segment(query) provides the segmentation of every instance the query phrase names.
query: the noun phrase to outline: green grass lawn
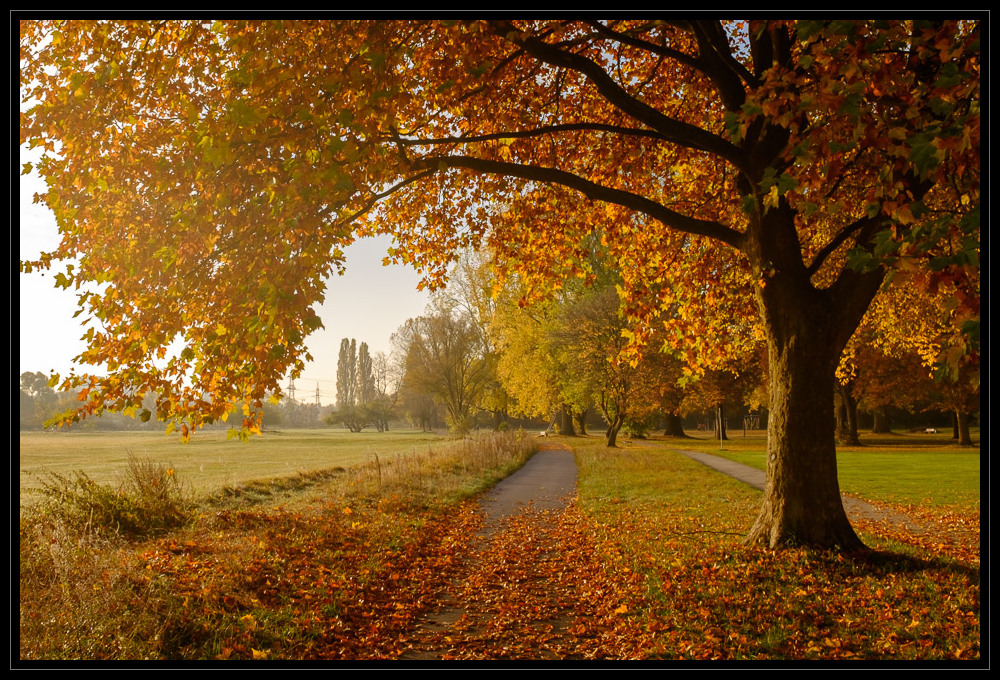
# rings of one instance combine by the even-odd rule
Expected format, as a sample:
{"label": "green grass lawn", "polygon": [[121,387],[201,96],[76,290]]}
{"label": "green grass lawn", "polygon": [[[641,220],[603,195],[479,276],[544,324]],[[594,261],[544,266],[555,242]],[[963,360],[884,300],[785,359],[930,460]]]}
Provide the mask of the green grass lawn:
{"label": "green grass lawn", "polygon": [[[788,548],[774,551],[744,544],[744,538],[760,508],[761,492],[676,453],[680,447],[721,454],[763,468],[764,435],[728,440],[723,451],[709,439],[626,441],[619,449],[607,449],[599,438],[565,438],[575,448],[580,469],[579,506],[594,520],[604,553],[620,561],[614,571],[642,574],[642,586],[629,592],[644,597],[635,604],[637,630],[658,631],[644,646],[651,658],[752,660],[867,659],[875,660],[978,659],[981,632],[978,551],[943,552],[938,545],[925,546],[918,537],[907,544],[881,534],[862,534],[872,554],[845,555],[832,551]],[[913,499],[913,503],[969,503],[960,509],[948,508],[973,526],[979,503],[979,451],[935,446],[903,448],[899,442],[881,442],[877,445],[841,452],[841,487],[868,499]]]}
{"label": "green grass lawn", "polygon": [[191,484],[193,492],[199,495],[256,479],[289,476],[297,473],[339,467],[346,468],[370,461],[376,454],[382,458],[426,451],[431,444],[452,438],[448,435],[421,432],[417,430],[398,430],[381,433],[370,431],[354,434],[342,429],[271,430],[244,443],[237,439],[227,440],[225,431],[198,431],[187,445],[180,443],[179,436],[145,432],[21,432],[19,458],[21,494],[37,484],[32,477],[52,472],[64,475],[80,470],[99,483],[114,483],[126,468],[129,454],[173,467],[180,478]]}
{"label": "green grass lawn", "polygon": [[[867,499],[903,504],[917,503],[938,506],[979,506],[981,477],[980,470],[981,453],[978,447],[959,447],[940,435],[907,434],[879,435],[862,434],[862,447],[838,447],[838,472],[841,491]],[[761,433],[752,433],[745,437],[738,433],[721,445],[717,440],[700,437],[685,440],[673,440],[678,448],[686,448],[724,456],[762,470],[766,468],[765,454],[766,436]]]}

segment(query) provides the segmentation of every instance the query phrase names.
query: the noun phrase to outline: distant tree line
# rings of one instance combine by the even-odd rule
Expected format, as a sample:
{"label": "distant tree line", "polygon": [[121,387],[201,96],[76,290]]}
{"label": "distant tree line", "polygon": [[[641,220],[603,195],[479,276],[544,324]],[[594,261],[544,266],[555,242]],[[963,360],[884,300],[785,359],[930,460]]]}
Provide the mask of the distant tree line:
{"label": "distant tree line", "polygon": [[[594,248],[588,273],[539,298],[514,275],[500,281],[483,258],[469,253],[453,268],[448,287],[436,293],[422,316],[406,320],[391,337],[391,352],[371,354],[367,342],[343,338],[339,349],[335,407],[322,407],[285,398],[264,404],[263,428],[342,426],[355,433],[370,428],[384,433],[393,423],[429,430],[445,427],[458,434],[477,428],[502,429],[513,426],[549,429],[572,436],[602,429],[608,446],[615,446],[621,433],[634,438],[658,431],[667,436],[685,437],[685,429],[711,431],[716,438],[728,438],[727,428],[766,427],[768,411],[767,354],[746,310],[705,305],[701,313],[727,315],[717,335],[697,350],[712,353],[709,358],[664,347],[685,345],[668,341],[669,317],[637,344],[619,297],[620,277]],[[958,443],[971,444],[970,425],[977,421],[980,408],[978,366],[952,375],[931,376],[942,323],[931,300],[908,300],[909,289],[898,287],[885,293],[853,339],[841,363],[835,395],[838,441],[857,445],[859,428],[886,433],[892,428],[949,428]],[[42,372],[24,372],[20,379],[20,429],[42,429],[47,420],[77,404],[77,394],[56,392]],[[160,429],[162,424],[111,412],[76,425],[82,429]],[[155,399],[149,394],[144,407],[155,412]],[[229,428],[225,422],[208,427]]]}
{"label": "distant tree line", "polygon": [[[20,377],[19,402],[19,430],[26,431],[46,429],[46,421],[74,407],[78,403],[77,392],[58,392],[48,385],[49,377],[40,372],[23,372]],[[304,403],[285,398],[276,403],[264,402],[263,429],[275,428],[279,426],[287,428],[314,428],[325,427],[324,419],[327,409],[315,404]],[[112,431],[116,430],[133,431],[163,431],[165,425],[153,418],[146,421],[122,413],[106,412],[99,417],[88,418],[71,426],[74,431]],[[205,426],[208,430],[229,430],[232,420]],[[155,395],[147,395],[143,402],[143,408],[155,411]]]}
{"label": "distant tree line", "polygon": [[[338,366],[337,409],[326,420],[357,431],[373,426],[381,431],[397,420],[427,430],[442,426],[459,433],[475,428],[540,427],[567,434],[586,434],[600,427],[609,446],[615,446],[621,433],[638,438],[654,432],[682,438],[691,429],[705,430],[725,440],[729,429],[766,428],[768,414],[767,353],[744,309],[706,309],[704,313],[729,314],[725,332],[710,340],[713,358],[695,371],[691,355],[664,349],[671,324],[652,330],[637,350],[618,295],[620,279],[594,249],[589,276],[567,281],[559,290],[537,300],[514,276],[498,281],[484,260],[471,253],[455,265],[446,288],[435,294],[424,315],[407,320],[392,337],[392,354],[369,357],[367,345],[343,338]],[[858,426],[875,431],[952,427],[955,440],[971,444],[968,427],[979,415],[978,377],[967,375],[947,380],[933,379],[926,355],[891,347],[887,340],[864,336],[864,326],[855,347],[844,360],[843,378],[831,400],[836,400],[841,443],[856,443]]]}

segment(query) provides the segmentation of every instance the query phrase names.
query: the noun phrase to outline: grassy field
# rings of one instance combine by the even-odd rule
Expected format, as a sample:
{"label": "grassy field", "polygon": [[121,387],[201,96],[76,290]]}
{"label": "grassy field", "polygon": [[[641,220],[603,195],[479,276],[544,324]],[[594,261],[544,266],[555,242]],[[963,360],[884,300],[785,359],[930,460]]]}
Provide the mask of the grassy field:
{"label": "grassy field", "polygon": [[[628,443],[622,450],[608,451],[598,439],[574,444],[581,469],[580,504],[617,564],[609,569],[641,575],[641,596],[636,595],[634,630],[651,632],[646,643],[650,658],[752,660],[779,659],[870,659],[875,660],[978,659],[980,642],[979,477],[969,472],[958,472],[957,460],[978,459],[978,452],[947,448],[941,451],[861,450],[844,454],[841,475],[849,489],[863,489],[866,499],[889,502],[897,497],[930,498],[938,495],[940,473],[954,476],[956,489],[945,495],[954,507],[932,511],[946,536],[950,525],[975,530],[975,545],[948,545],[940,534],[920,536],[883,533],[884,526],[872,523],[857,530],[872,552],[858,555],[799,549],[769,550],[747,546],[742,542],[758,511],[762,493],[670,450],[685,447],[720,453],[718,441],[662,440]],[[764,439],[733,437],[723,455],[763,463],[759,448]],[[863,469],[875,474],[865,457],[884,460],[877,483],[863,483]],[[931,476],[906,472],[919,465],[935,471]]]}
{"label": "grassy field", "polygon": [[[860,447],[838,447],[838,478],[843,492],[867,499],[902,504],[926,504],[936,506],[980,506],[980,469],[981,455],[979,447],[960,447],[941,435],[907,434],[872,435],[863,432]],[[766,433],[752,432],[745,436],[738,432],[720,446],[719,440],[694,435],[691,439],[671,441],[675,446],[723,456],[762,470],[766,469]]]}
{"label": "grassy field", "polygon": [[[66,440],[61,470],[94,470],[90,464],[97,461],[111,485],[78,483],[73,475],[50,487],[59,493],[42,497],[40,505],[22,506],[19,541],[20,659],[222,659],[261,658],[252,649],[282,647],[284,658],[303,658],[323,633],[323,624],[339,622],[345,612],[362,620],[378,614],[376,600],[407,586],[400,576],[416,562],[414,551],[442,549],[434,527],[451,520],[462,502],[499,481],[523,464],[534,450],[534,438],[489,433],[461,439],[401,432],[386,437],[328,433],[287,433],[305,455],[297,457],[273,438],[253,456],[245,445],[238,460],[230,449],[231,465],[239,467],[252,492],[195,496],[167,492],[183,472],[156,464],[135,466],[120,447],[143,441],[141,437],[97,436]],[[288,476],[259,480],[266,472],[281,471],[289,464],[307,483],[290,485]],[[309,475],[311,466],[343,465],[353,459],[359,463],[333,475]],[[123,460],[116,470],[103,457],[109,443]],[[412,581],[418,585],[435,583],[438,566]],[[230,447],[231,443],[203,444],[202,455]],[[358,639],[358,628],[352,623],[345,635]],[[118,473],[127,484],[116,492]],[[190,471],[200,466],[196,458],[188,460]],[[153,457],[153,449],[136,451]],[[195,485],[207,489],[204,478]]]}
{"label": "grassy field", "polygon": [[[203,439],[186,448],[165,438],[124,433],[22,437],[21,466],[66,472],[79,469],[114,484],[130,452],[169,464],[201,490],[276,475],[269,484],[283,495],[233,498],[191,509],[183,526],[129,538],[95,531],[89,514],[82,522],[22,513],[20,534],[20,659],[342,659],[396,659],[440,590],[461,579],[475,529],[474,506],[466,501],[519,466],[535,438],[453,441],[412,432],[350,434],[340,431],[275,432],[248,445]],[[776,551],[742,543],[759,507],[762,493],[671,450],[683,447],[719,453],[719,442],[706,439],[633,441],[609,451],[600,437],[551,438],[573,447],[579,469],[579,497],[557,559],[503,564],[502,584],[528,584],[550,569],[552,581],[541,589],[569,602],[603,603],[604,618],[578,621],[563,635],[568,649],[591,650],[586,658],[669,660],[980,660],[980,572],[978,548],[930,536],[887,534],[879,524],[857,527],[870,552],[854,554],[791,548]],[[979,535],[979,451],[945,446],[906,446],[906,438],[841,452],[842,487],[869,500],[895,503],[912,498],[917,510],[934,505],[926,520],[952,522]],[[534,629],[512,630],[503,645],[466,658],[534,658],[542,636]],[[733,437],[722,454],[762,465],[763,437]],[[307,490],[282,486],[281,475],[347,466],[351,473],[316,478]],[[589,558],[587,577],[566,582],[563,561],[575,553]],[[952,479],[954,488],[945,493],[942,478]]]}
{"label": "grassy field", "polygon": [[186,444],[181,444],[179,437],[147,432],[21,432],[19,457],[21,501],[30,500],[32,494],[26,492],[38,484],[37,478],[53,472],[64,475],[80,470],[99,483],[115,483],[126,466],[129,454],[174,468],[177,476],[190,484],[195,495],[203,495],[227,486],[236,487],[252,480],[291,476],[297,473],[340,467],[346,468],[372,461],[376,455],[382,458],[427,451],[429,447],[453,439],[450,435],[429,433],[413,430],[352,433],[342,429],[271,430],[244,443],[237,439],[227,440],[225,431],[200,431]]}

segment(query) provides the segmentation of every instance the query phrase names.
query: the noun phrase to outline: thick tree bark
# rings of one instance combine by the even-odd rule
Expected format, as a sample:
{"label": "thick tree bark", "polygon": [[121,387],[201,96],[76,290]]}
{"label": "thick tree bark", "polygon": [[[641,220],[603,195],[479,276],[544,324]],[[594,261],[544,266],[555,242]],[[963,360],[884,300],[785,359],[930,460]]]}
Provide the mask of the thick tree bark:
{"label": "thick tree bark", "polygon": [[668,412],[666,414],[666,425],[664,433],[664,436],[683,438],[687,438],[687,436],[683,429],[683,420],[679,414]]}
{"label": "thick tree bark", "polygon": [[765,544],[773,548],[790,544],[847,550],[864,549],[864,545],[853,530],[844,509],[837,476],[834,403],[831,397],[836,388],[835,370],[844,347],[856,329],[882,281],[882,273],[843,270],[834,284],[822,289],[813,286],[809,270],[803,264],[794,233],[794,221],[780,210],[769,212],[752,232],[745,252],[768,277],[755,290],[767,337],[770,390],[767,466],[764,497],[758,517],[748,533],[748,542]]}
{"label": "thick tree bark", "polygon": [[834,411],[829,395],[834,391],[836,358],[840,350],[809,328],[804,320],[801,331],[783,343],[777,338],[770,338],[770,416],[768,426],[768,458],[764,502],[748,537],[750,542],[763,542],[772,547],[789,544],[805,544],[824,547],[839,547],[850,550],[864,547],[848,521],[842,502],[837,475]]}

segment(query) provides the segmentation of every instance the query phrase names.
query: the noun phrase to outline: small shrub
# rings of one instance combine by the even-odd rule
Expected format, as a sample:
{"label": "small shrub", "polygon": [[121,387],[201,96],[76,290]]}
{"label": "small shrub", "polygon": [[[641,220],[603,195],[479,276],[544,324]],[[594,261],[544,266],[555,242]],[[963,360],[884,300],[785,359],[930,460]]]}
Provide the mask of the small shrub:
{"label": "small shrub", "polygon": [[41,486],[35,490],[43,497],[39,511],[81,531],[103,532],[112,531],[127,537],[133,537],[161,532],[184,524],[187,520],[191,505],[189,493],[178,481],[173,469],[149,460],[141,460],[130,454],[128,460],[128,468],[122,482],[117,488],[97,483],[81,470],[70,476],[53,473],[40,480]]}

